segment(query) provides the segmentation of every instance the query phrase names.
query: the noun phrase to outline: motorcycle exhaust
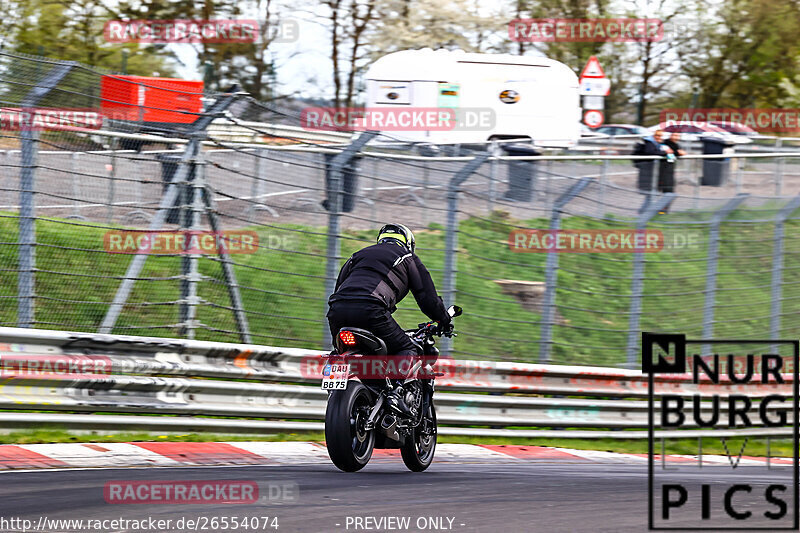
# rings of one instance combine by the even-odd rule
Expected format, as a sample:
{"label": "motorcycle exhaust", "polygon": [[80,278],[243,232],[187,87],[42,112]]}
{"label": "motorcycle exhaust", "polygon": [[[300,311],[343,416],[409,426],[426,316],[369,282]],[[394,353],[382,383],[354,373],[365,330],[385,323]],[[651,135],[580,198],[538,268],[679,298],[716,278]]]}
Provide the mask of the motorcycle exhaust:
{"label": "motorcycle exhaust", "polygon": [[381,428],[389,438],[398,441],[400,440],[400,437],[396,430],[397,424],[397,418],[390,414],[386,414],[381,421]]}

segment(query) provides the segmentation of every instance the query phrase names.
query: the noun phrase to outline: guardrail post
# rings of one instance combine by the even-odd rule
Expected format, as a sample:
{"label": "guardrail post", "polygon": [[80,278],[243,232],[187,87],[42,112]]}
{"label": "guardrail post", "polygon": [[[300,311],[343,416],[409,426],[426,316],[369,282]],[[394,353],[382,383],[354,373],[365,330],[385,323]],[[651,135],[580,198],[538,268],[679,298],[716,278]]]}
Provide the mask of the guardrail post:
{"label": "guardrail post", "polygon": [[[634,253],[631,292],[631,300],[629,308],[629,323],[627,344],[625,368],[634,369],[640,365],[639,348],[641,339],[640,324],[642,303],[645,256],[643,250],[638,250]],[[675,193],[666,193],[653,204],[650,203],[650,197],[646,196],[636,224],[636,230],[641,231],[645,230],[648,222],[659,212],[666,208],[674,199]]]}
{"label": "guardrail post", "polygon": [[[378,134],[374,131],[366,131],[341,152],[331,160],[329,175],[330,176],[328,206],[329,218],[327,240],[327,258],[325,278],[325,305],[327,306],[328,299],[334,292],[339,269],[340,251],[340,215],[343,191],[342,182],[342,174],[345,167],[368,142]],[[330,346],[332,341],[327,321],[323,319],[323,346]]]}
{"label": "guardrail post", "polygon": [[[800,194],[792,199],[789,203],[780,210],[776,216],[773,240],[773,253],[771,287],[770,337],[772,339],[776,339],[780,338],[781,314],[782,308],[782,279],[784,256],[784,226],[785,222],[792,213],[800,207]],[[778,349],[777,345],[772,345],[771,348],[772,353],[778,353]]]}
{"label": "guardrail post", "polygon": [[[747,199],[748,194],[740,194],[730,200],[712,216],[710,225],[707,266],[705,296],[703,311],[703,338],[712,340],[715,308],[716,286],[717,267],[719,255],[719,237],[721,221]],[[710,343],[702,346],[702,355],[709,355],[711,351]]]}
{"label": "guardrail post", "polygon": [[[539,362],[543,364],[550,362],[550,356],[552,341],[552,329],[555,313],[555,300],[557,284],[558,252],[551,250],[547,253],[545,276],[545,291],[540,324],[541,329],[539,349]],[[594,180],[588,177],[582,178],[554,201],[551,213],[549,230],[554,231],[559,230],[562,211],[565,206],[578,195]]]}
{"label": "guardrail post", "polygon": [[[191,166],[200,150],[202,138],[206,137],[206,129],[213,119],[218,117],[234,102],[236,95],[233,91],[238,89],[234,87],[231,92],[220,97],[211,106],[205,114],[199,118],[192,124],[190,138],[173,177],[161,199],[157,212],[152,218],[148,230],[150,232],[155,232],[161,229],[166,220],[168,212],[174,205],[179,193],[179,189],[185,187],[188,182]],[[124,305],[128,298],[148,256],[148,252],[136,253],[130,263],[122,281],[106,314],[98,329],[99,333],[111,333]],[[240,335],[245,342],[249,342],[249,332],[240,328]],[[238,286],[236,290],[238,295]]]}
{"label": "guardrail post", "polygon": [[[36,244],[35,227],[35,170],[37,166],[38,146],[39,135],[32,125],[31,119],[31,126],[21,128],[20,196],[19,229],[18,240],[19,244],[18,299],[18,312],[17,323],[19,327],[28,328],[33,327],[35,319],[35,248]],[[69,72],[77,62],[64,62],[54,65],[51,71],[26,95],[21,105],[23,112],[28,108],[34,108]]]}
{"label": "guardrail post", "polygon": [[[460,186],[491,156],[487,151],[478,155],[461,168],[449,181],[447,196],[448,203],[443,282],[443,300],[446,307],[454,304],[456,288],[458,228],[458,195],[461,191]],[[441,346],[443,355],[450,355],[452,351],[452,338],[443,337]]]}

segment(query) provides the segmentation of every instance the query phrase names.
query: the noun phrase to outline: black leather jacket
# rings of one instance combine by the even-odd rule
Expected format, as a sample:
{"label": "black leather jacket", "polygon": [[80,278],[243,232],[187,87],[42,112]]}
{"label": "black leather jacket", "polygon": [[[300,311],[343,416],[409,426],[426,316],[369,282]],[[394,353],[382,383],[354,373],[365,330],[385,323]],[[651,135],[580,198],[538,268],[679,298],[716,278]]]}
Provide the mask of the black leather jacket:
{"label": "black leather jacket", "polygon": [[353,254],[343,266],[338,277],[335,290],[329,299],[329,304],[336,302],[350,300],[373,300],[378,302],[392,313],[396,310],[396,305],[411,291],[422,312],[431,319],[445,325],[449,324],[451,320],[441,299],[437,293],[429,272],[416,255],[410,252],[402,245],[391,243],[382,243],[367,247]]}

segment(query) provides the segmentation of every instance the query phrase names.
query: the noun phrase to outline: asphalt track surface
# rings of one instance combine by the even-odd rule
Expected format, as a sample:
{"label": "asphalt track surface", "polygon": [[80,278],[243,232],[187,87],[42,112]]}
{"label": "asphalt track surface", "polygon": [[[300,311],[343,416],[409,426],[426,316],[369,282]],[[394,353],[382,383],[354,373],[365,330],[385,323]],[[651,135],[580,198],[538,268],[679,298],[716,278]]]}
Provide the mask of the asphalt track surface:
{"label": "asphalt track surface", "polygon": [[[35,525],[42,516],[52,519],[171,519],[173,524],[164,531],[187,531],[195,529],[175,527],[178,520],[220,517],[277,517],[279,527],[230,528],[225,531],[333,532],[346,531],[577,532],[610,532],[647,531],[647,465],[581,463],[546,461],[519,463],[435,463],[426,473],[411,473],[396,459],[373,462],[360,472],[346,475],[331,465],[84,469],[49,471],[11,471],[0,474],[0,517],[30,518]],[[195,505],[125,505],[105,503],[103,488],[106,482],[123,480],[255,480],[262,490],[268,484],[298,487],[293,500],[234,505],[223,503]],[[769,509],[759,488],[775,482],[792,486],[792,469],[787,467],[770,470],[760,467],[709,467],[699,470],[694,466],[678,465],[657,473],[659,480],[682,482],[694,496],[700,493],[699,484],[710,483],[716,501],[722,498],[717,489],[735,483],[750,484],[760,496],[750,503],[739,500],[739,510],[751,509],[757,514]],[[375,521],[362,521],[367,517],[409,517],[409,527],[382,527]],[[671,527],[697,525],[698,505],[670,521]],[[710,524],[722,524],[719,509],[714,510]],[[139,531],[143,529],[119,528],[103,531]],[[206,524],[206,531],[224,531]],[[2,531],[22,531],[5,525]],[[360,528],[355,518],[362,517]],[[47,531],[71,531],[52,528]]]}

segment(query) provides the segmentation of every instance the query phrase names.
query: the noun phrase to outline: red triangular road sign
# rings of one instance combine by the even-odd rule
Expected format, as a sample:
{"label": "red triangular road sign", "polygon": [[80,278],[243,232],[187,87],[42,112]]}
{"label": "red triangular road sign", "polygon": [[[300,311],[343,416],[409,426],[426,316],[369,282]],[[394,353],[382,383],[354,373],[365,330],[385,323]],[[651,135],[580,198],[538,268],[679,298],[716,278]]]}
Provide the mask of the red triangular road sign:
{"label": "red triangular road sign", "polygon": [[591,56],[588,61],[581,73],[580,78],[606,78],[605,74],[596,56]]}

